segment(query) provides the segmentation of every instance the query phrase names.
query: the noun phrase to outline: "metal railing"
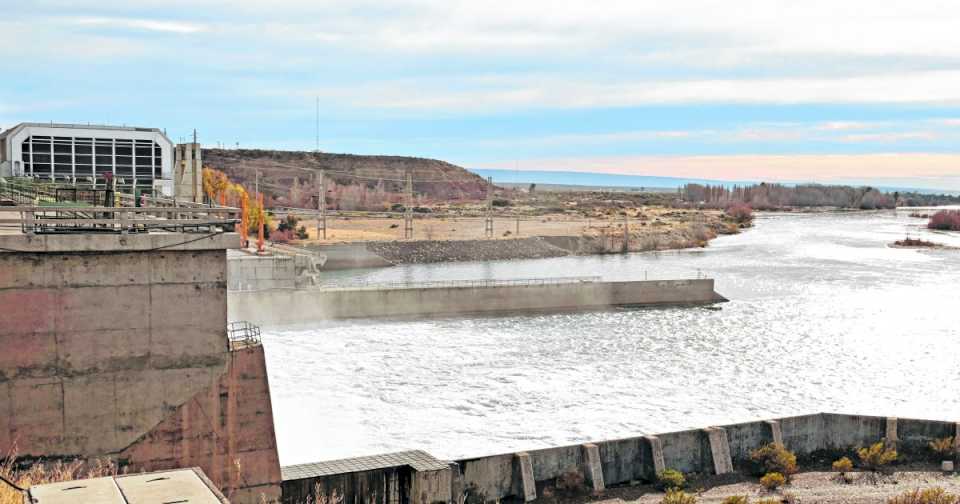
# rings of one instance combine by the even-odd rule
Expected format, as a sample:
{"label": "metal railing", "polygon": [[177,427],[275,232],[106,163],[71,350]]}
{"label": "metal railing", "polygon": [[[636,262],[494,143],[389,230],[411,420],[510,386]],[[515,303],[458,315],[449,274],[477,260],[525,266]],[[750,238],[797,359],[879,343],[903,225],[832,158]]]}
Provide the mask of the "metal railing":
{"label": "metal railing", "polygon": [[[20,226],[22,233],[80,233],[103,232],[134,233],[158,230],[186,232],[187,231],[232,231],[240,221],[240,209],[228,208],[113,207],[81,206],[22,206],[0,207],[0,227]],[[19,218],[2,218],[4,213],[19,214]]]}
{"label": "metal railing", "polygon": [[369,283],[335,287],[321,287],[320,290],[383,290],[406,289],[437,288],[479,288],[513,286],[539,286],[597,282],[602,281],[602,276],[577,276],[573,277],[532,278],[518,279],[502,279],[452,280],[413,282],[401,282]]}
{"label": "metal railing", "polygon": [[261,331],[259,326],[253,324],[245,321],[237,321],[228,323],[228,334],[229,348],[232,351],[252,346],[257,346],[261,344]]}

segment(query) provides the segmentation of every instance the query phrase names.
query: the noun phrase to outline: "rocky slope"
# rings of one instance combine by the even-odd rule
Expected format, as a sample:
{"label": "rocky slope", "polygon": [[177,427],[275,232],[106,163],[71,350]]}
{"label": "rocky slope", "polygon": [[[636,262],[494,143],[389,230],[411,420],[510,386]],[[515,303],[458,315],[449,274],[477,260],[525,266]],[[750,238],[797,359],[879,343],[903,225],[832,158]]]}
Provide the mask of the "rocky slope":
{"label": "rocky slope", "polygon": [[321,170],[326,170],[329,186],[359,186],[383,194],[403,194],[406,169],[412,170],[415,193],[428,200],[480,199],[485,197],[487,184],[485,180],[461,167],[440,160],[397,156],[378,156],[250,149],[203,149],[203,165],[224,171],[233,180],[252,188],[258,171],[260,175],[260,188],[266,195],[279,203],[298,204],[299,197],[300,193],[309,197],[316,194],[315,174]]}

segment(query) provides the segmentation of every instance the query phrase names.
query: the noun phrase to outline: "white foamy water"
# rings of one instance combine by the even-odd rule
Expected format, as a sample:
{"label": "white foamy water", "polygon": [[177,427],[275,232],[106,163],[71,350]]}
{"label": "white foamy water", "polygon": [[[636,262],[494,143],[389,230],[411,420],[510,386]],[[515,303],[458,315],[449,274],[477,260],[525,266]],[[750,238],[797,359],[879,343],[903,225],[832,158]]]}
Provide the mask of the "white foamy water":
{"label": "white foamy water", "polygon": [[574,313],[318,323],[308,327],[266,328],[264,336],[281,463],[289,464],[407,449],[424,449],[439,457],[475,456],[785,415],[825,411],[947,419],[960,418],[960,369],[955,358],[960,352],[960,250],[897,250],[886,245],[908,234],[960,247],[960,234],[931,233],[902,211],[845,215],[769,215],[759,218],[754,229],[740,235],[720,238],[703,250],[617,256],[410,266],[339,274],[338,283],[456,279],[601,275],[606,279],[637,279],[695,275],[698,269],[717,279],[717,290],[732,300],[720,309],[676,308]]}

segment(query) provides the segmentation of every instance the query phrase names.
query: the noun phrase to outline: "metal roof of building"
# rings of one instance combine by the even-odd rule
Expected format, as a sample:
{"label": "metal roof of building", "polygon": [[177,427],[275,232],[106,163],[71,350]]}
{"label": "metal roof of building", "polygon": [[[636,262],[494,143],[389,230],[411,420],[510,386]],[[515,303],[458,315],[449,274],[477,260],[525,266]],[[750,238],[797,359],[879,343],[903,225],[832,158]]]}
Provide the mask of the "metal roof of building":
{"label": "metal roof of building", "polygon": [[20,123],[0,132],[0,141],[9,135],[25,127],[41,127],[65,129],[91,129],[102,130],[125,131],[135,131],[159,133],[166,137],[163,131],[158,128],[150,128],[130,126],[101,125],[91,124],[53,123],[26,122]]}
{"label": "metal roof of building", "polygon": [[133,475],[122,475],[32,486],[29,490],[27,502],[35,504],[154,504],[158,503],[229,504],[228,500],[216,489],[199,468],[193,468]]}
{"label": "metal roof of building", "polygon": [[423,451],[415,450],[385,454],[311,463],[282,467],[281,474],[284,481],[327,476],[339,474],[368,471],[405,466],[410,466],[416,471],[433,471],[445,469],[449,467],[448,463],[437,459]]}

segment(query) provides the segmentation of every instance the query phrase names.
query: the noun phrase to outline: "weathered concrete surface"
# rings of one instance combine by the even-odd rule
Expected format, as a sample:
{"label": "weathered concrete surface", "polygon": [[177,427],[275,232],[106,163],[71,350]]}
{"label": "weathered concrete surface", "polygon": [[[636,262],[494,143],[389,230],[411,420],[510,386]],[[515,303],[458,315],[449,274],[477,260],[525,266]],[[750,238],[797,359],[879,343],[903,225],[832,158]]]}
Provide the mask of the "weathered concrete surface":
{"label": "weathered concrete surface", "polygon": [[261,494],[271,502],[280,499],[280,471],[264,355],[262,346],[251,346],[230,353],[227,370],[213,387],[200,392],[179,407],[162,422],[120,453],[119,458],[135,469],[151,471],[194,466],[202,468],[214,484],[235,502],[259,502]]}
{"label": "weathered concrete surface", "polygon": [[249,320],[258,324],[299,323],[327,319],[362,318],[491,312],[592,309],[623,305],[705,304],[724,300],[715,292],[713,279],[619,282],[587,282],[533,285],[477,287],[434,287],[399,289],[381,289],[369,288],[318,290],[298,289],[278,289],[248,292],[230,292],[230,318]]}
{"label": "weathered concrete surface", "polygon": [[277,255],[271,256],[258,256],[236,251],[228,251],[227,272],[228,290],[256,290],[280,288],[295,288],[297,284],[297,276],[294,257]]}
{"label": "weathered concrete surface", "polygon": [[8,399],[5,422],[0,423],[0,447],[16,442],[22,455],[88,455],[118,452],[169,414],[169,408],[182,403],[201,390],[210,387],[224,371],[227,358],[225,264],[222,250],[170,251],[92,254],[0,254],[0,346],[15,350],[0,352],[0,385]]}
{"label": "weathered concrete surface", "polygon": [[[125,244],[121,235],[53,235],[40,237],[19,236],[13,249],[31,248],[47,252],[0,252],[0,348],[9,349],[0,353],[0,452],[16,444],[20,456],[112,457],[125,461],[121,453],[164,424],[189,400],[227,385],[226,398],[247,397],[242,407],[226,418],[238,418],[234,428],[220,433],[240,459],[255,452],[257,461],[248,463],[250,470],[266,475],[265,483],[280,481],[271,421],[247,422],[246,409],[253,408],[270,416],[269,393],[261,357],[256,374],[229,352],[226,331],[227,310],[225,245],[232,241],[227,237],[197,239],[196,235],[166,235],[158,242],[149,235],[131,235]],[[172,460],[194,460],[212,475],[225,471],[233,462],[224,457],[210,461],[190,455],[190,438],[205,435],[204,426],[193,415],[181,429],[183,435],[151,438],[179,455]],[[240,495],[247,487],[261,488],[244,480],[235,502],[258,502]],[[224,382],[235,370],[253,378]],[[129,456],[139,462],[151,462],[155,459],[137,452]],[[70,248],[71,238],[82,252],[58,252]],[[147,251],[156,243],[176,246]],[[217,482],[231,483],[220,475]],[[179,467],[159,464],[158,468]]]}
{"label": "weathered concrete surface", "polygon": [[319,245],[311,247],[311,249],[326,255],[326,261],[323,267],[324,270],[337,270],[361,268],[366,268],[387,267],[395,265],[373,252],[368,250],[365,243],[350,244]]}
{"label": "weathered concrete surface", "polygon": [[48,234],[30,235],[26,234],[0,235],[0,253],[11,250],[19,252],[68,253],[95,252],[124,252],[165,250],[170,251],[206,250],[223,250],[229,248],[238,248],[240,244],[239,233],[218,233],[209,235],[172,233],[126,234],[104,233],[106,234],[88,233],[89,234]]}

